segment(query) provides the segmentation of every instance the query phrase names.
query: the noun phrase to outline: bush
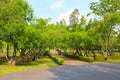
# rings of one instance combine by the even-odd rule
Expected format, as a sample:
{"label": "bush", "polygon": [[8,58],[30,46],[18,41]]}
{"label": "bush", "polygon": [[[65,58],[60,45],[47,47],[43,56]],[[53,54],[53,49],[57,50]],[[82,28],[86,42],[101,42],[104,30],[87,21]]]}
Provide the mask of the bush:
{"label": "bush", "polygon": [[64,59],[53,55],[51,54],[49,54],[49,57],[56,63],[60,65],[62,65],[64,63]]}
{"label": "bush", "polygon": [[120,59],[120,56],[109,56],[110,59]]}
{"label": "bush", "polygon": [[62,55],[64,55],[64,56],[78,60],[84,61],[87,62],[93,62],[94,61],[93,57],[88,57],[82,56],[78,56],[71,54],[66,53]]}
{"label": "bush", "polygon": [[49,51],[47,50],[43,52],[39,55],[42,56],[48,56]]}
{"label": "bush", "polygon": [[89,57],[79,56],[79,58],[81,61],[92,62],[94,61],[93,57]]}

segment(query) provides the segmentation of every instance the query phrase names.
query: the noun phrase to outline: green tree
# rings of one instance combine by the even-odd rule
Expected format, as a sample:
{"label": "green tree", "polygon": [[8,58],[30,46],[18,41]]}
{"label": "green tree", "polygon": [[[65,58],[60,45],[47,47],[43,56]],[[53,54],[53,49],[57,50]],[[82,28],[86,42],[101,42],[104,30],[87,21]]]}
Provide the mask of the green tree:
{"label": "green tree", "polygon": [[94,26],[98,26],[99,24],[98,32],[100,33],[97,35],[101,36],[101,38],[104,42],[103,46],[104,44],[105,56],[106,56],[110,55],[112,50],[110,46],[112,42],[111,41],[113,40],[111,40],[114,34],[114,29],[115,31],[116,26],[118,26],[120,22],[120,14],[119,10],[120,10],[119,6],[118,6],[120,2],[119,0],[100,0],[99,2],[95,2],[91,3],[91,7],[90,8],[94,14],[99,15],[97,16],[101,17],[101,20],[97,22],[99,23]]}
{"label": "green tree", "polygon": [[1,13],[0,11],[1,17],[1,21],[0,19],[1,24],[1,28],[2,34],[1,33],[2,39],[2,40],[6,42],[7,46],[6,52],[7,50],[7,56],[6,56],[9,62],[12,63],[10,62],[12,58],[10,59],[9,53],[10,51],[10,44],[12,44],[14,49],[13,54],[13,56],[15,56],[17,51],[16,52],[18,43],[17,41],[17,37],[19,37],[18,32],[23,30],[19,30],[21,29],[19,28],[24,26],[24,28],[27,24],[27,23],[31,21],[33,16],[33,12],[29,5],[28,4],[25,0],[11,0],[13,1],[9,0],[3,0],[1,1],[0,2],[1,6],[0,7]]}
{"label": "green tree", "polygon": [[94,14],[101,16],[104,16],[109,13],[119,12],[120,6],[119,7],[120,1],[118,0],[99,0],[99,2],[92,2],[90,8]]}

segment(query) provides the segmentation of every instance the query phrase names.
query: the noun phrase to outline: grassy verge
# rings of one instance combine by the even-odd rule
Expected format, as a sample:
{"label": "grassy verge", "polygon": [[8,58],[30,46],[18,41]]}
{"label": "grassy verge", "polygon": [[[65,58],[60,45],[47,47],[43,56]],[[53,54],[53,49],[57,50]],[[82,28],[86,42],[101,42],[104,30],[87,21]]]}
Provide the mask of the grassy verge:
{"label": "grassy verge", "polygon": [[94,62],[111,62],[109,63],[114,62],[120,62],[120,59],[114,59],[108,58],[108,60],[104,60],[104,59],[101,60],[97,59],[99,60],[94,60]]}
{"label": "grassy verge", "polygon": [[53,62],[50,58],[46,57],[44,57],[40,59],[35,62],[33,62],[25,64],[18,64],[15,66],[1,65],[0,66],[0,75],[5,74],[16,72],[22,71],[29,70],[37,68],[42,68],[54,66],[57,66],[57,64]]}
{"label": "grassy verge", "polygon": [[104,57],[102,55],[98,55],[96,56],[96,60],[93,59],[93,57],[88,57],[82,56],[78,56],[68,53],[63,54],[64,56],[75,59],[82,61],[89,62],[94,62],[92,63],[97,62],[120,62],[120,53],[115,53],[115,55],[111,56],[108,57],[108,60],[104,60]]}
{"label": "grassy verge", "polygon": [[100,55],[95,58],[97,59],[93,61],[96,62],[120,62],[120,52],[119,54],[115,54],[111,56],[108,56],[108,60],[104,60],[104,57]]}

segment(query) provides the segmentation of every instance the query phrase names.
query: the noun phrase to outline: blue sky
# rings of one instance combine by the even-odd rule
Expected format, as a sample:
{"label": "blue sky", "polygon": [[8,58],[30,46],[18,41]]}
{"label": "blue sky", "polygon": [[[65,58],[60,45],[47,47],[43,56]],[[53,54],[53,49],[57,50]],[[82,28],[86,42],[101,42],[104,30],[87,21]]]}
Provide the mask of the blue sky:
{"label": "blue sky", "polygon": [[[39,17],[46,18],[52,18],[52,22],[60,21],[60,20],[64,18],[67,22],[68,23],[69,16],[72,11],[77,8],[78,9],[79,9],[81,15],[84,15],[90,12],[89,6],[90,7],[89,3],[93,2],[94,1],[100,1],[98,0],[27,0],[30,5],[34,10],[34,13],[36,17],[41,18]],[[93,16],[90,16],[91,19]]]}

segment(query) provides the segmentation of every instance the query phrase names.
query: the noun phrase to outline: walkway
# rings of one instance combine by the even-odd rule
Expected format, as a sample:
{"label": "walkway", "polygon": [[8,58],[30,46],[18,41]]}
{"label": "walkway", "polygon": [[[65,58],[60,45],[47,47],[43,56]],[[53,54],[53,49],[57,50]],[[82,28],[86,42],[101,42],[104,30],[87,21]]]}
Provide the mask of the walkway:
{"label": "walkway", "polygon": [[56,56],[58,56],[65,59],[63,60],[65,61],[64,64],[67,65],[80,65],[85,64],[87,63],[79,60],[77,60],[73,59],[65,57],[66,56],[60,56],[57,51],[53,50],[52,49],[51,54],[52,54]]}

